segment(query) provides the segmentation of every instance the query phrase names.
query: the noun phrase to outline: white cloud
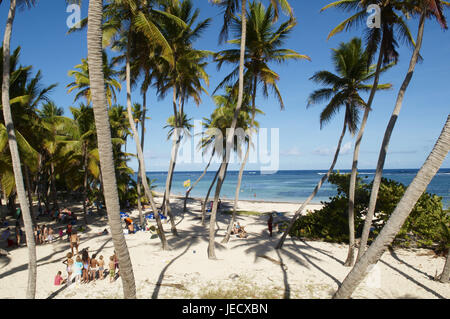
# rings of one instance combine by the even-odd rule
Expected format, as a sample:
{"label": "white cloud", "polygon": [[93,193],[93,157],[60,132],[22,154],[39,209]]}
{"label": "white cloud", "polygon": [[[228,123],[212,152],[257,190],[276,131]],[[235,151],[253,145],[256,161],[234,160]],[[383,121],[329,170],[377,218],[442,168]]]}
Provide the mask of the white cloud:
{"label": "white cloud", "polygon": [[300,150],[296,147],[293,147],[287,150],[282,150],[280,153],[280,155],[285,156],[301,156],[302,154]]}
{"label": "white cloud", "polygon": [[[336,148],[327,148],[323,147],[325,148],[318,148],[312,151],[314,152],[311,152],[315,155],[324,156],[330,156],[335,154],[336,150]],[[350,154],[352,150],[352,142],[347,142],[342,146],[340,151],[340,155],[343,155]]]}

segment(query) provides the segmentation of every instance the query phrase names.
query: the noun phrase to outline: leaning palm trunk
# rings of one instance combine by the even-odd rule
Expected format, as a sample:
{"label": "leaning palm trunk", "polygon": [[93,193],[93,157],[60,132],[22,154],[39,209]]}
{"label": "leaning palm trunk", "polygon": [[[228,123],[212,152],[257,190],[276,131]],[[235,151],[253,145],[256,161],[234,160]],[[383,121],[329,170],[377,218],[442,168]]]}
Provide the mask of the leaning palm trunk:
{"label": "leaning palm trunk", "polygon": [[450,248],[447,253],[447,256],[445,264],[442,272],[440,276],[439,277],[439,281],[443,283],[448,283],[450,280]]}
{"label": "leaning palm trunk", "polygon": [[360,128],[355,143],[349,189],[348,215],[349,231],[349,249],[347,259],[344,265],[349,267],[353,265],[354,261],[355,245],[355,231],[354,220],[355,194],[357,171],[359,152],[365,128],[371,108],[378,86],[380,74],[384,53],[383,45],[384,41],[384,34],[380,48],[380,51],[376,68],[374,81],[367,104],[366,105]]}
{"label": "leaning palm trunk", "polygon": [[257,79],[258,78],[254,77],[253,82],[252,106],[252,115],[249,133],[249,139],[245,156],[241,165],[238,177],[238,180],[235,193],[235,199],[233,207],[232,217],[229,223],[226,234],[221,243],[227,243],[230,238],[232,229],[236,219],[236,212],[239,199],[240,190],[243,176],[243,173],[249,157],[251,143],[251,130],[253,127],[256,114],[256,106],[255,102],[256,98],[256,91]]}
{"label": "leaning palm trunk", "polygon": [[12,31],[12,27],[15,15],[16,7],[16,0],[11,0],[6,27],[5,28],[3,46],[3,72],[2,95],[3,114],[8,137],[8,142],[12,161],[13,169],[18,197],[22,213],[27,243],[29,260],[28,265],[28,281],[26,295],[26,299],[34,299],[36,291],[36,280],[37,272],[36,251],[30,209],[28,206],[21,167],[20,157],[18,149],[14,126],[10,105],[10,96],[9,92],[10,88],[10,43]]}
{"label": "leaning palm trunk", "polygon": [[412,78],[419,55],[422,43],[425,23],[425,14],[422,14],[420,20],[418,33],[416,42],[416,46],[412,55],[408,71],[403,83],[399,91],[396,104],[385,132],[378,160],[377,166],[370,197],[368,210],[365,221],[361,239],[360,247],[358,253],[358,259],[362,256],[366,248],[367,243],[376,205],[378,193],[380,187],[383,170],[384,165],[390,140],[393,130],[401,109],[405,93]]}
{"label": "leaning palm trunk", "polygon": [[184,201],[183,213],[186,212],[187,198],[188,200],[189,195],[192,190],[200,181],[205,175],[207,171],[214,156],[215,152],[216,151],[213,151],[209,161],[200,177],[196,180],[192,186],[190,186],[186,193]]}
{"label": "leaning palm trunk", "polygon": [[332,164],[328,171],[320,180],[314,189],[311,195],[305,200],[300,207],[295,213],[286,230],[280,239],[279,243],[277,244],[276,249],[281,249],[287,236],[290,232],[295,222],[303,210],[316,195],[319,190],[324,182],[328,179],[334,169],[336,163],[339,155],[342,142],[345,135],[346,129],[346,123],[345,123],[340,137],[334,157]]}
{"label": "leaning palm trunk", "polygon": [[237,205],[239,200],[239,194],[243,175],[244,169],[248,160],[250,148],[250,141],[249,141],[245,155],[239,171],[238,180],[235,193],[235,198],[233,208],[232,217],[227,228],[227,231],[222,243],[228,243],[228,242],[230,238],[232,229],[235,222],[236,218]]}
{"label": "leaning palm trunk", "polygon": [[241,109],[243,100],[244,88],[244,70],[247,29],[247,19],[246,8],[247,0],[242,0],[241,19],[241,34],[240,53],[239,76],[239,82],[238,99],[235,112],[229,133],[226,137],[225,162],[220,166],[214,201],[211,214],[208,253],[208,259],[216,259],[215,250],[215,232],[214,230],[219,197],[226,170],[227,168],[233,142],[238,119]]}
{"label": "leaning palm trunk", "polygon": [[120,209],[113,155],[113,149],[111,141],[111,134],[107,108],[102,58],[102,24],[103,0],[90,0],[89,2],[87,38],[88,52],[89,76],[98,142],[98,146],[103,185],[104,195],[108,218],[114,247],[118,257],[123,286],[124,298],[128,299],[132,299],[136,298],[136,289],[133,269],[127,245],[123,232],[120,215]]}
{"label": "leaning palm trunk", "polygon": [[168,247],[160,217],[155,204],[152,193],[147,182],[145,171],[146,173],[144,158],[142,149],[139,140],[139,136],[134,123],[133,118],[131,106],[131,83],[129,55],[130,49],[130,41],[128,44],[128,49],[126,54],[127,58],[126,65],[126,71],[127,93],[127,108],[129,123],[132,130],[133,136],[136,146],[140,168],[139,172],[143,184],[146,197],[150,200],[151,206],[153,210],[155,219],[157,223],[159,236],[162,244],[163,250],[167,250]]}
{"label": "leaning palm trunk", "polygon": [[205,199],[202,204],[202,217],[201,222],[203,226],[205,226],[206,212],[206,206],[209,199],[209,196],[212,189],[217,179],[220,169],[221,168],[219,168],[216,173],[211,184],[205,197]]}
{"label": "leaning palm trunk", "polygon": [[[142,185],[140,174],[141,167],[139,163],[138,169],[137,188],[138,197],[137,201],[138,205],[139,216],[141,227],[145,226],[144,225],[144,219],[142,211],[141,194],[141,183]],[[144,146],[145,127],[146,111],[146,92],[144,92],[143,95],[143,110],[141,122],[141,148],[143,152]],[[144,174],[145,176],[145,171]]]}
{"label": "leaning palm trunk", "polygon": [[345,299],[350,298],[353,292],[362,281],[368,272],[369,267],[376,264],[388,247],[392,242],[404,223],[419,198],[423,193],[434,176],[442,164],[450,149],[450,114],[445,125],[432,151],[412,182],[408,187],[393,213],[382,230],[373,243],[363,255],[358,260],[354,267],[343,281],[333,298]]}
{"label": "leaning palm trunk", "polygon": [[172,146],[171,159],[169,165],[168,176],[167,174],[166,184],[163,202],[164,211],[164,215],[168,215],[171,223],[171,230],[174,235],[178,236],[173,215],[171,211],[170,202],[170,194],[173,176],[174,171],[176,163],[177,155],[180,146],[181,140],[181,133],[177,127],[174,131],[175,139]]}

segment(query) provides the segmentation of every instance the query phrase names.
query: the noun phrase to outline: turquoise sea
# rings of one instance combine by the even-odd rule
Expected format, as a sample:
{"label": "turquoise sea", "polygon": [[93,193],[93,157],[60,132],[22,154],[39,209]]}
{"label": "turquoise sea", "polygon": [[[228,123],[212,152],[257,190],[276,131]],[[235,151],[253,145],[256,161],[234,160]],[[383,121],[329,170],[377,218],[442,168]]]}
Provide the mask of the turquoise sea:
{"label": "turquoise sea", "polygon": [[[303,202],[309,195],[326,170],[281,170],[274,174],[262,174],[258,171],[245,171],[241,187],[240,199],[260,200],[265,201],[296,202]],[[450,207],[450,168],[440,169],[427,188],[427,192],[441,196],[445,208]],[[172,193],[178,195],[184,195],[186,190],[183,186],[184,181],[189,180],[193,183],[203,173],[198,171],[192,171],[190,172],[175,172],[173,179]],[[397,181],[407,185],[412,181],[419,169],[386,169],[383,173],[383,177]],[[221,198],[234,198],[235,191],[238,175],[238,171],[228,171],[225,182],[222,188]],[[208,171],[201,181],[196,186],[191,193],[191,197],[201,197],[205,196],[208,188],[214,177],[216,171]],[[327,182],[322,187],[312,202],[318,203],[321,201],[325,201],[336,194],[336,190],[335,186]],[[163,193],[167,174],[167,172],[147,172],[147,176],[151,179],[155,179],[156,190]],[[373,178],[375,170],[363,170],[359,171],[360,176],[363,177],[365,182],[370,182]],[[348,170],[340,170],[341,174],[351,172]]]}

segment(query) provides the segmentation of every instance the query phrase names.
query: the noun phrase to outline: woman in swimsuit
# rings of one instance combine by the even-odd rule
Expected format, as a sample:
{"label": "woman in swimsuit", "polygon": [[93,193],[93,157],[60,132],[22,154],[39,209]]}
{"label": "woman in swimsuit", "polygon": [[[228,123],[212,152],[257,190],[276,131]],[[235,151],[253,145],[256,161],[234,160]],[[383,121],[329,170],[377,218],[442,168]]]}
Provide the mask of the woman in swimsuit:
{"label": "woman in swimsuit", "polygon": [[90,259],[88,253],[86,249],[83,249],[82,254],[82,261],[83,265],[82,276],[82,282],[87,283],[89,282],[89,275],[90,263]]}

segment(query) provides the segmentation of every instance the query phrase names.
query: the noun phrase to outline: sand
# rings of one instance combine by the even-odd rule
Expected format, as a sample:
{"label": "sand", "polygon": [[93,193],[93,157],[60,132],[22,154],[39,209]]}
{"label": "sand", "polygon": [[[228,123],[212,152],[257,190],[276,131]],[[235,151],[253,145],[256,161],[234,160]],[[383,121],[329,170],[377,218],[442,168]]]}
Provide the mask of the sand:
{"label": "sand", "polygon": [[[147,231],[125,236],[132,260],[138,298],[301,298],[330,298],[351,269],[343,265],[347,255],[347,245],[287,238],[283,249],[278,251],[274,249],[281,235],[275,232],[271,239],[267,230],[267,216],[238,216],[238,220],[248,232],[249,236],[245,239],[232,237],[228,244],[221,244],[230,216],[218,213],[216,243],[216,260],[209,260],[207,256],[209,226],[203,227],[200,222],[200,203],[196,200],[188,200],[188,213],[182,214],[183,200],[174,197],[173,204],[179,237],[170,234],[170,223],[163,223],[170,247],[170,251],[163,251],[158,238],[152,239]],[[431,250],[419,249],[397,249],[392,252],[386,252],[367,278],[354,292],[352,298],[450,298],[450,286],[431,279],[441,272],[445,261],[443,257],[436,257]],[[66,277],[64,256],[71,250],[66,240],[37,246],[38,269],[36,298],[123,298],[121,278],[111,283],[107,279],[89,283],[58,286],[53,285],[54,277],[59,269]],[[0,298],[24,298],[27,284],[27,247],[22,247],[10,250],[10,256],[0,258]],[[109,258],[114,250],[110,235],[100,236],[96,234],[108,227],[105,218],[93,217],[88,231],[81,234],[81,248],[88,248],[90,252]],[[264,213],[273,212],[285,212],[291,217],[301,204],[239,201],[239,209]],[[321,204],[311,204],[308,209],[319,209]],[[135,209],[130,217],[138,219],[138,213]],[[225,211],[231,202],[223,201]],[[72,209],[80,214],[81,207],[77,206]],[[156,201],[161,202],[160,196]]]}

